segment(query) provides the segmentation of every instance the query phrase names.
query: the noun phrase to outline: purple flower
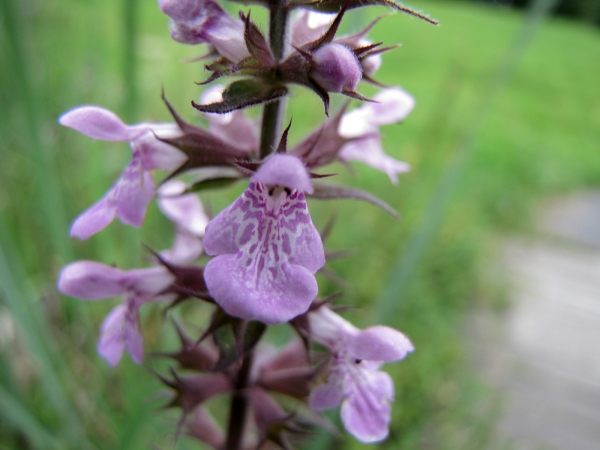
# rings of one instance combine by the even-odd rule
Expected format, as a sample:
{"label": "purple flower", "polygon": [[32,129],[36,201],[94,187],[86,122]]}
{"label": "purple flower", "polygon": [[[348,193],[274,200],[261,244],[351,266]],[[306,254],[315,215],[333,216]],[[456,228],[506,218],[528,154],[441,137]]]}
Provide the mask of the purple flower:
{"label": "purple flower", "polygon": [[335,14],[327,13],[322,13],[305,10],[299,10],[291,26],[291,44],[296,47],[300,47],[321,37],[327,30],[335,19]]}
{"label": "purple flower", "polygon": [[324,265],[325,261],[323,246],[320,237],[311,220],[303,191],[312,192],[312,186],[307,172],[300,160],[295,156],[283,154],[273,154],[261,167],[252,178],[249,186],[236,201],[213,219],[207,227],[203,243],[207,254],[216,255],[206,266],[204,276],[210,293],[224,310],[231,315],[245,319],[261,321],[270,324],[285,322],[307,310],[318,291],[314,273]]}
{"label": "purple flower", "polygon": [[186,184],[177,180],[171,180],[159,187],[157,203],[163,214],[176,224],[176,235],[174,244],[172,248],[161,253],[164,258],[173,263],[182,264],[192,262],[202,254],[203,249],[200,238],[203,236],[209,220],[203,209],[201,201],[195,193],[184,194]]}
{"label": "purple flower", "polygon": [[320,87],[329,92],[338,92],[354,91],[362,77],[362,68],[355,54],[347,47],[343,45],[335,43],[330,43],[319,48],[312,54],[311,69],[310,76]]}
{"label": "purple flower", "polygon": [[63,268],[59,276],[58,289],[64,294],[88,300],[95,300],[113,297],[119,295],[123,295],[123,303],[112,310],[102,323],[100,339],[98,345],[98,352],[113,368],[118,364],[126,346],[134,362],[140,364],[143,359],[143,339],[139,324],[139,309],[142,304],[149,302],[168,299],[158,295],[176,280],[174,276],[163,267],[122,271],[113,267],[91,261],[78,261]]}
{"label": "purple flower", "polygon": [[124,223],[138,227],[142,225],[148,204],[154,195],[155,187],[151,170],[160,169],[172,171],[185,162],[186,156],[175,148],[158,140],[156,136],[163,138],[175,136],[182,132],[175,124],[153,124],[145,123],[129,126],[125,124],[111,111],[95,106],[83,106],[69,111],[59,118],[60,124],[74,129],[92,138],[109,141],[129,142],[132,150],[132,160],[125,169],[120,178],[102,199],[78,217],[71,226],[70,236],[84,240],[108,226],[116,216]]}
{"label": "purple flower", "polygon": [[171,37],[178,42],[193,45],[203,43],[208,43],[213,45],[221,55],[236,63],[249,56],[244,37],[244,27],[241,21],[236,20],[226,13],[216,2],[209,0],[159,0],[159,8],[172,19],[170,23]]}
{"label": "purple flower", "polygon": [[337,131],[342,138],[352,139],[342,147],[339,154],[340,158],[347,161],[352,160],[360,161],[387,174],[393,183],[397,185],[398,179],[397,174],[407,172],[410,168],[408,164],[397,160],[386,155],[383,150],[378,130],[379,126],[399,122],[405,119],[412,110],[415,104],[414,98],[404,91],[398,88],[391,88],[380,91],[374,98],[378,103],[367,103],[343,115]]}
{"label": "purple flower", "polygon": [[363,442],[374,442],[382,440],[388,435],[391,408],[390,404],[394,396],[394,387],[391,377],[386,373],[378,370],[384,362],[390,362],[403,359],[408,353],[414,351],[414,347],[407,337],[398,331],[385,326],[374,326],[361,331],[326,307],[321,307],[307,315],[311,338],[328,347],[332,353],[328,369],[326,383],[318,385],[312,390],[309,400],[310,407],[318,411],[335,407],[342,402],[341,417],[346,430]]}

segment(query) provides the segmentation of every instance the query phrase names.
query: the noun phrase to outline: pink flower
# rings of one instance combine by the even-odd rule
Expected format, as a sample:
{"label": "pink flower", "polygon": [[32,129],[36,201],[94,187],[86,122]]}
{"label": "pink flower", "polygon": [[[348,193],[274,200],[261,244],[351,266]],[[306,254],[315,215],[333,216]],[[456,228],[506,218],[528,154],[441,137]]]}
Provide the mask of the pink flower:
{"label": "pink flower", "polygon": [[78,217],[71,226],[70,236],[84,240],[105,228],[117,217],[124,223],[138,227],[142,225],[148,205],[155,193],[155,185],[151,171],[155,169],[174,170],[186,162],[186,156],[175,148],[158,140],[156,136],[164,138],[181,134],[176,124],[155,124],[143,123],[130,126],[125,124],[111,111],[95,106],[83,106],[69,111],[59,118],[59,123],[76,130],[92,138],[108,141],[129,142],[132,150],[132,159],[117,182],[102,199]]}
{"label": "pink flower", "polygon": [[347,430],[362,442],[376,442],[387,438],[390,419],[391,405],[394,395],[394,387],[391,377],[386,373],[378,370],[384,362],[390,362],[403,359],[408,353],[414,351],[414,347],[407,337],[398,331],[385,326],[374,326],[361,331],[325,306],[307,314],[311,338],[329,348],[332,354],[328,369],[326,382],[317,386],[312,390],[309,400],[310,408],[321,411],[342,404],[341,413],[342,422]]}
{"label": "pink flower", "polygon": [[307,172],[300,160],[292,155],[274,154],[266,161],[251,179],[251,183],[237,200],[213,219],[207,227],[203,243],[207,254],[216,255],[207,265],[204,274],[209,291],[218,303],[228,314],[248,320],[256,320],[271,324],[285,322],[306,311],[317,294],[318,288],[314,275],[325,263],[324,251],[320,237],[311,220],[303,191],[312,192],[312,186]]}
{"label": "pink flower", "polygon": [[139,309],[142,304],[150,302],[169,299],[159,295],[175,281],[175,277],[163,267],[122,271],[116,268],[92,261],[78,261],[63,268],[59,276],[58,289],[64,294],[88,300],[97,300],[122,295],[123,303],[112,310],[102,323],[100,339],[98,345],[98,352],[113,368],[118,364],[126,347],[134,361],[139,364],[143,359],[143,339],[139,324]]}
{"label": "pink flower", "polygon": [[351,140],[342,147],[339,153],[340,159],[348,161],[353,160],[360,161],[387,174],[393,183],[397,185],[398,179],[397,174],[406,172],[411,168],[408,164],[397,160],[385,154],[382,147],[379,132],[379,126],[401,122],[411,112],[415,104],[414,98],[399,88],[389,88],[379,92],[373,99],[378,103],[367,103],[343,115],[338,128],[339,135],[343,138]]}
{"label": "pink flower", "polygon": [[172,263],[179,264],[185,264],[194,261],[202,254],[203,250],[201,239],[204,235],[205,229],[209,220],[203,209],[201,201],[195,193],[184,194],[186,184],[177,180],[170,180],[158,189],[158,205],[165,216],[176,224],[176,235],[174,244],[171,249],[162,252],[162,256]]}
{"label": "pink flower", "polygon": [[244,37],[244,28],[242,22],[234,19],[229,15],[215,2],[211,0],[159,0],[159,6],[164,13],[171,17],[170,26],[172,38],[179,42],[193,45],[203,43],[212,44],[220,54],[235,63],[249,56]]}

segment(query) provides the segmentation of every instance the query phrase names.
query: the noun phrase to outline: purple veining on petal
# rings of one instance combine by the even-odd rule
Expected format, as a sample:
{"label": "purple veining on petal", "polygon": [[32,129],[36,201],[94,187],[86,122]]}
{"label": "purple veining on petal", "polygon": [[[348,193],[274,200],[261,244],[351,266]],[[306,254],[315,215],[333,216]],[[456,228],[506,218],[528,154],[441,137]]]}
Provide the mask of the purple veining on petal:
{"label": "purple veining on petal", "polygon": [[[260,183],[252,182],[240,197],[229,207],[212,220],[207,227],[203,243],[207,254],[219,255],[208,263],[205,270],[205,277],[210,292],[220,305],[230,314],[247,319],[273,323],[284,322],[307,310],[318,290],[314,274],[325,262],[321,238],[311,222],[303,193],[287,194],[283,189],[269,191]],[[282,250],[286,241],[286,251]]]}

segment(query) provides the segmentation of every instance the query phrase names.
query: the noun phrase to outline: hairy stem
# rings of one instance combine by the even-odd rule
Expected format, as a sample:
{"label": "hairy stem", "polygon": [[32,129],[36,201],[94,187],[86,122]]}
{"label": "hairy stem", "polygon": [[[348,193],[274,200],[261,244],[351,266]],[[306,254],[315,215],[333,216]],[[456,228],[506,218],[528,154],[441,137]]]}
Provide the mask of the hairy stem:
{"label": "hairy stem", "polygon": [[244,358],[242,366],[237,375],[237,379],[235,385],[235,389],[231,399],[227,439],[225,450],[239,450],[241,446],[247,414],[248,400],[243,390],[247,387],[248,379],[252,362],[252,352]]}
{"label": "hairy stem", "polygon": [[[261,132],[260,157],[263,158],[267,156],[275,150],[277,146],[277,140],[281,132],[283,119],[285,115],[286,99],[285,97],[269,103],[264,106]],[[270,11],[269,35],[272,53],[279,62],[283,56],[287,35],[288,9],[280,4],[282,3],[277,0],[272,0]]]}

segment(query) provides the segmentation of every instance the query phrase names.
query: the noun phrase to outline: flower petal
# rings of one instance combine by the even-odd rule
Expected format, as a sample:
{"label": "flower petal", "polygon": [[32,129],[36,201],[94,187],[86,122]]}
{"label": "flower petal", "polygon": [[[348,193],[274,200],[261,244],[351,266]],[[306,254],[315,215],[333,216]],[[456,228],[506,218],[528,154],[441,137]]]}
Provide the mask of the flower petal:
{"label": "flower petal", "polygon": [[114,197],[116,205],[116,214],[123,223],[139,227],[142,225],[148,205],[153,197],[155,189],[154,181],[151,173],[143,170],[140,152],[134,151],[132,161],[125,169],[121,177],[117,182],[114,189]]}
{"label": "flower petal", "polygon": [[78,261],[63,268],[59,276],[58,285],[58,289],[64,294],[89,300],[94,300],[112,297],[125,293],[126,287],[122,285],[121,280],[124,272],[118,269],[99,263],[91,261]]}
{"label": "flower petal", "polygon": [[319,385],[311,391],[309,399],[309,405],[311,409],[318,411],[329,409],[337,406],[342,402],[344,395],[344,390],[343,379],[331,375],[329,377],[328,383]]}
{"label": "flower petal", "polygon": [[209,290],[218,303],[230,314],[252,320],[259,320],[269,323],[284,322],[306,311],[317,292],[317,284],[313,275],[325,262],[323,247],[320,238],[311,221],[303,194],[295,191],[288,195],[285,191],[271,193],[261,183],[251,183],[238,199],[209,223],[203,242],[206,252],[212,255],[219,255],[208,263],[204,274]]}
{"label": "flower petal", "polygon": [[318,293],[318,287],[314,277],[306,268],[299,266],[290,266],[287,262],[276,267],[243,267],[238,257],[233,255],[221,255],[211,260],[205,268],[204,275],[209,291],[218,303],[228,314],[248,320],[256,320],[269,324],[273,324],[286,322],[306,311]]}
{"label": "flower petal", "polygon": [[113,221],[116,214],[116,205],[114,201],[114,187],[103,198],[79,216],[73,223],[70,230],[70,236],[83,240],[85,240],[105,228]]}
{"label": "flower petal", "polygon": [[112,310],[102,323],[101,330],[101,335],[98,344],[98,353],[108,362],[111,367],[115,367],[120,362],[126,345],[125,338],[123,331],[125,326],[125,318],[128,308],[124,305],[119,305]]}
{"label": "flower petal", "polygon": [[389,428],[391,408],[390,403],[393,398],[393,383],[390,376],[384,372],[375,372],[361,371],[362,379],[353,386],[353,391],[349,393],[341,408],[341,418],[346,430],[352,434],[361,441],[366,443],[380,441],[386,438],[389,432]]}
{"label": "flower petal", "polygon": [[122,277],[121,283],[127,286],[129,290],[130,290],[141,296],[154,296],[160,293],[172,284],[175,280],[175,276],[164,267],[162,266],[143,269],[135,269],[125,272]]}
{"label": "flower petal", "polygon": [[274,154],[266,160],[252,177],[250,181],[260,182],[267,185],[278,186],[283,186],[303,192],[313,193],[314,191],[307,171],[303,163],[298,157],[288,154]]}
{"label": "flower petal", "polygon": [[156,138],[170,139],[180,137],[182,133],[180,128],[174,124],[157,124],[151,126],[151,132],[146,133],[139,137],[131,144],[135,147],[135,151],[139,151],[143,156],[142,161],[143,169],[148,170],[158,169],[172,171],[178,168],[186,162],[187,156],[181,151],[169,144],[168,144]]}
{"label": "flower petal", "polygon": [[199,198],[196,194],[192,193],[181,195],[186,189],[185,183],[177,180],[172,180],[162,185],[159,189],[158,205],[161,210],[167,217],[189,233],[199,237],[203,236],[209,220],[203,209],[202,204]]}
{"label": "flower petal", "polygon": [[118,116],[107,109],[95,106],[83,106],[71,110],[62,115],[59,119],[59,124],[75,129],[81,133],[93,138],[108,141],[131,141],[148,129],[147,125],[143,124],[131,126],[124,124]]}
{"label": "flower petal", "polygon": [[403,359],[410,352],[414,351],[414,346],[404,334],[396,330],[386,326],[379,325],[371,327],[359,332],[354,338],[350,344],[350,352],[358,358],[366,360],[390,362]]}
{"label": "flower petal", "polygon": [[137,306],[129,305],[126,317],[124,329],[124,337],[126,345],[132,359],[135,363],[140,364],[143,362],[144,354],[144,341],[139,324],[139,312]]}
{"label": "flower petal", "polygon": [[351,141],[345,144],[342,148],[339,154],[340,158],[347,161],[354,160],[362,162],[370,166],[387,174],[393,184],[398,184],[398,179],[397,174],[410,171],[410,165],[404,162],[395,159],[385,154],[378,135],[370,135],[364,138]]}
{"label": "flower petal", "polygon": [[161,252],[161,256],[171,263],[178,264],[187,264],[196,260],[203,252],[203,247],[200,239],[186,231],[178,227],[176,233],[174,242],[172,248]]}
{"label": "flower petal", "polygon": [[371,123],[378,126],[400,122],[404,120],[413,109],[416,103],[414,97],[405,91],[397,87],[382,90],[375,95],[374,100],[378,103],[368,103],[371,110]]}

